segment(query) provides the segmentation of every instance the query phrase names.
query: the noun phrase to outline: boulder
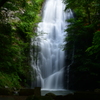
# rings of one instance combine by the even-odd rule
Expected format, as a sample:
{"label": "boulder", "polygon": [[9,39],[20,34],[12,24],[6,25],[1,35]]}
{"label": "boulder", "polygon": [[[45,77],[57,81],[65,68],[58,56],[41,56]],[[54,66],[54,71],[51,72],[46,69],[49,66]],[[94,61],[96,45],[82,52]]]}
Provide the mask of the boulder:
{"label": "boulder", "polygon": [[52,93],[48,93],[44,96],[52,97],[50,98],[55,98],[56,96],[56,95]]}

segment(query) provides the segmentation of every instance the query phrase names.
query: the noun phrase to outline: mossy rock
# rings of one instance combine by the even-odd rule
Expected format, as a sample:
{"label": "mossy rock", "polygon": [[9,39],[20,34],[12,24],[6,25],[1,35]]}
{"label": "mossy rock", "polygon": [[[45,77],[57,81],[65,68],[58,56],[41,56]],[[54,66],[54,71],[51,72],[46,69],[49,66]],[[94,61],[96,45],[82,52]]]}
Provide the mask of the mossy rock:
{"label": "mossy rock", "polygon": [[52,93],[48,93],[44,96],[52,97],[50,98],[55,98],[56,96],[56,95]]}
{"label": "mossy rock", "polygon": [[13,95],[12,90],[9,88],[0,88],[0,95]]}

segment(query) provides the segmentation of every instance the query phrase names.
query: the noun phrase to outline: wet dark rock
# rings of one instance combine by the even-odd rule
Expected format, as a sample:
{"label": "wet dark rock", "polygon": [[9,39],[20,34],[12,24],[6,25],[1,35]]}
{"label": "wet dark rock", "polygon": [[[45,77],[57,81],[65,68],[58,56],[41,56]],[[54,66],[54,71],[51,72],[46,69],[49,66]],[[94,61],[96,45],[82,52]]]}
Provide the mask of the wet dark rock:
{"label": "wet dark rock", "polygon": [[56,96],[56,95],[52,93],[48,93],[44,96],[52,97],[50,98],[55,98]]}

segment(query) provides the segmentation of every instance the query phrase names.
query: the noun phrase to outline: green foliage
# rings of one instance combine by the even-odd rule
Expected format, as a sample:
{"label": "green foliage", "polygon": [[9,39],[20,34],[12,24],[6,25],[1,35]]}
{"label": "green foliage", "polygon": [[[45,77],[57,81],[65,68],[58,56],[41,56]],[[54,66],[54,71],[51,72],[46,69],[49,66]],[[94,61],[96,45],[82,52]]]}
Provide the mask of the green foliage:
{"label": "green foliage", "polygon": [[[43,0],[35,0],[37,1],[31,0],[22,0],[18,1],[10,0],[4,4],[5,5],[1,7],[0,12],[0,49],[0,77],[1,75],[0,82],[0,87],[6,86],[11,87],[16,87],[20,88],[21,86],[25,86],[27,82],[31,80],[30,73],[31,68],[30,67],[30,59],[29,55],[30,47],[30,40],[33,36],[35,38],[37,35],[35,31],[36,31],[37,24],[40,20],[41,18],[39,15],[40,11],[42,7]],[[34,47],[35,49],[35,46]]]}
{"label": "green foliage", "polygon": [[3,87],[8,86],[10,88],[17,87],[17,89],[21,87],[21,85],[19,83],[20,78],[19,77],[16,73],[9,74],[3,73],[5,72],[0,72],[0,87]]}
{"label": "green foliage", "polygon": [[[98,31],[94,33],[93,41],[92,44],[94,44],[90,47],[87,48],[89,49],[85,50],[91,54],[89,55],[92,55],[98,53],[99,54],[100,50],[100,31]],[[99,55],[98,55],[98,56],[99,56]]]}
{"label": "green foliage", "polygon": [[[36,33],[32,33],[34,32],[36,27],[37,27],[37,23],[40,21],[40,17],[38,16],[37,15],[37,10],[36,12],[32,12],[34,11],[34,6],[31,4],[27,4],[26,7],[25,12],[24,10],[23,14],[18,15],[20,19],[19,23],[15,26],[17,26],[17,30],[21,37],[26,41],[28,41],[32,36],[36,36]],[[40,10],[39,8],[38,10]]]}
{"label": "green foliage", "polygon": [[[74,87],[80,88],[80,89],[84,88],[83,89],[99,88],[100,84],[98,83],[100,75],[98,70],[100,70],[100,34],[100,1],[98,0],[64,0],[64,1],[66,5],[66,9],[64,10],[71,8],[74,13],[74,17],[72,20],[72,18],[66,21],[70,23],[70,24],[66,30],[65,30],[67,33],[65,40],[66,41],[65,50],[67,50],[67,54],[68,58],[67,59],[71,60],[72,57],[70,57],[74,49],[74,63],[72,64],[72,68],[69,69],[73,70],[75,71],[72,71],[76,79],[76,84],[75,82],[71,82],[76,85]],[[94,85],[94,87],[91,86],[90,83],[93,83]]]}
{"label": "green foliage", "polygon": [[17,0],[18,1],[10,0],[9,0],[4,4],[4,8],[5,6],[8,10],[15,11],[21,9],[19,8],[24,8],[27,2],[27,0],[19,0],[21,1]]}

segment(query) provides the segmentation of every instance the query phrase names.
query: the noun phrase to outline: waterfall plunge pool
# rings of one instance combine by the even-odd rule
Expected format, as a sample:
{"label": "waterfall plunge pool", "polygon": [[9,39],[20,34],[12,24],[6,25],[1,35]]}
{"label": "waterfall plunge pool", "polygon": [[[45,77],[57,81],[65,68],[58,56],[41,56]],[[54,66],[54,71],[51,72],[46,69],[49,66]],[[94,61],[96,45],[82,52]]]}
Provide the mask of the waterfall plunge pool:
{"label": "waterfall plunge pool", "polygon": [[74,91],[63,89],[51,89],[49,90],[45,89],[41,89],[41,95],[43,96],[47,94],[48,93],[52,93],[56,95],[61,95],[74,94]]}

